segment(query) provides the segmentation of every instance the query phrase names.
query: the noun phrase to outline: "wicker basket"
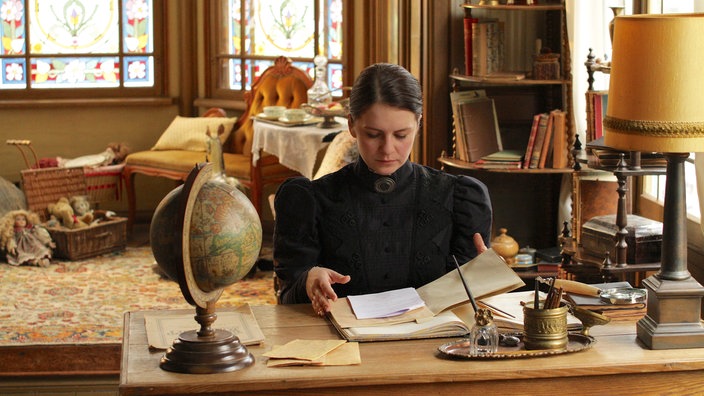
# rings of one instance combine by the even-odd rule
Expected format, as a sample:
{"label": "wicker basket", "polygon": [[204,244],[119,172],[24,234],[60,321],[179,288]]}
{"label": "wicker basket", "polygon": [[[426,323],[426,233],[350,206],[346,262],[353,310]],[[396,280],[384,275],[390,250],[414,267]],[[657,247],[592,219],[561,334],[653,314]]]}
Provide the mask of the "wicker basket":
{"label": "wicker basket", "polygon": [[67,229],[51,228],[47,228],[52,238],[56,245],[54,249],[54,257],[72,260],[79,260],[126,249],[126,230],[127,218],[113,218],[111,220],[85,228],[71,230]]}
{"label": "wicker basket", "polygon": [[56,203],[61,197],[69,197],[77,195],[86,195],[86,180],[83,167],[75,167],[73,168],[53,168],[31,169],[21,171],[22,190],[24,191],[27,202],[28,209],[38,214],[43,221],[48,220],[48,205]]}
{"label": "wicker basket", "polygon": [[119,200],[122,192],[122,171],[125,164],[119,164],[93,168],[85,168],[86,191],[90,201],[94,203],[109,201]]}

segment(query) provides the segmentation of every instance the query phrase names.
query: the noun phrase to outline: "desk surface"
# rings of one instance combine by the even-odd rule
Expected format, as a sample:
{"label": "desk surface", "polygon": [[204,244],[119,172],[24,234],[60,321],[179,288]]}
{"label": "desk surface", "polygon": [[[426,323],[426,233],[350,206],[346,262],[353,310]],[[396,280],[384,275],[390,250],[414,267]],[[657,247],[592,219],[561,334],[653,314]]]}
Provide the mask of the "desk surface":
{"label": "desk surface", "polygon": [[346,120],[337,118],[341,125],[336,128],[324,129],[313,125],[292,127],[288,126],[281,126],[255,119],[253,125],[252,162],[255,166],[262,150],[276,156],[281,164],[300,173],[309,179],[313,177],[318,152],[328,144],[323,139],[329,135],[347,129]]}
{"label": "desk surface", "polygon": [[293,393],[323,395],[392,394],[417,395],[438,394],[442,392],[508,394],[519,392],[535,394],[650,394],[659,393],[682,394],[701,394],[704,390],[704,349],[650,350],[636,342],[634,322],[616,322],[592,328],[590,333],[598,340],[590,350],[574,353],[526,359],[488,360],[451,360],[440,358],[437,349],[446,339],[377,342],[360,344],[362,364],[354,366],[266,368],[266,359],[261,355],[275,345],[295,339],[338,339],[338,334],[327,321],[312,314],[309,305],[253,306],[253,311],[267,339],[262,345],[247,347],[255,358],[255,364],[241,371],[218,374],[179,374],[161,370],[158,365],[163,352],[150,352],[147,346],[143,312],[128,312],[125,317],[120,383],[120,395],[191,394],[203,393],[288,394]]}

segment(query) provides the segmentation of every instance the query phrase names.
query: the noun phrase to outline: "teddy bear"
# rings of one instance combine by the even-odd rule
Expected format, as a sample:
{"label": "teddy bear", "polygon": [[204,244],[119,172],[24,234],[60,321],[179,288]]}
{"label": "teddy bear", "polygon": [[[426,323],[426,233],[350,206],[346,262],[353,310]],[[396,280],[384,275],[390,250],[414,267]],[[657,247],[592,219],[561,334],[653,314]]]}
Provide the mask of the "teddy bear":
{"label": "teddy bear", "polygon": [[74,214],[85,221],[90,217],[90,221],[96,223],[111,220],[116,215],[115,212],[106,210],[92,209],[90,206],[90,202],[87,196],[83,195],[78,195],[70,197],[69,202],[74,211]]}
{"label": "teddy bear", "polygon": [[81,216],[77,216],[74,211],[67,197],[62,197],[54,204],[49,204],[48,207],[49,214],[56,217],[64,227],[71,229],[77,229],[87,227],[92,222],[93,218],[92,213],[87,213]]}

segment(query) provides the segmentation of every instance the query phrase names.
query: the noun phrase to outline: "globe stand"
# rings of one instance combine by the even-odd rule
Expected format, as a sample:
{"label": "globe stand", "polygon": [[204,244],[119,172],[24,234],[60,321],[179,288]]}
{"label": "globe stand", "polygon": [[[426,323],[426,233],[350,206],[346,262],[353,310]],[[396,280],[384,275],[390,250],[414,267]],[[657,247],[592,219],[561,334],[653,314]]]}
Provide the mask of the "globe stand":
{"label": "globe stand", "polygon": [[198,374],[218,373],[236,371],[247,367],[254,363],[254,358],[236,336],[227,330],[215,329],[211,327],[217,316],[210,306],[205,309],[197,306],[195,319],[201,326],[200,331],[192,330],[181,333],[179,337],[167,351],[160,361],[160,367],[164,370],[183,373]]}
{"label": "globe stand", "polygon": [[163,199],[155,211],[150,228],[150,240],[155,258],[160,268],[172,279],[177,280],[183,296],[196,310],[195,319],[201,329],[182,332],[160,360],[160,367],[164,370],[183,373],[201,374],[229,372],[246,368],[254,363],[254,358],[236,336],[229,331],[211,328],[217,317],[214,306],[225,288],[239,280],[247,274],[255,263],[261,248],[261,225],[258,214],[247,197],[236,188],[219,180],[212,164],[197,164],[182,186],[176,188]]}

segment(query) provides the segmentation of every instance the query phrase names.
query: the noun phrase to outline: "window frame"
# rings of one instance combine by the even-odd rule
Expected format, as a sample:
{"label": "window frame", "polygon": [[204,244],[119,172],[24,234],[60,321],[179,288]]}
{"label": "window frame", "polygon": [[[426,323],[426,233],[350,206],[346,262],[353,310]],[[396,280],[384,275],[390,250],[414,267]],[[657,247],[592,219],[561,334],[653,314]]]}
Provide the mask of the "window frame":
{"label": "window frame", "polygon": [[[2,97],[1,103],[22,103],[27,100],[35,103],[39,101],[60,101],[65,100],[69,101],[120,98],[133,99],[160,97],[164,97],[167,78],[167,69],[165,60],[166,48],[166,27],[167,5],[165,0],[152,0],[153,8],[153,51],[154,85],[150,87],[123,87],[69,88],[32,88],[29,83],[27,87],[20,89],[8,89],[0,90]],[[27,65],[32,57],[28,50],[27,53],[20,56],[28,60]],[[122,19],[120,19],[120,31],[122,31]],[[23,4],[26,10],[26,0]],[[121,0],[117,3],[121,6]],[[120,48],[120,55],[123,49]]]}
{"label": "window frame", "polygon": [[[227,0],[216,0],[206,2],[204,15],[209,23],[205,23],[206,44],[205,55],[208,63],[205,69],[205,94],[208,99],[243,102],[246,89],[234,90],[222,87],[219,80],[220,55],[218,51],[220,40],[219,30],[223,16],[222,11],[226,4]],[[343,0],[343,45],[341,62],[343,75],[342,79],[344,87],[351,85],[350,71],[352,67],[350,53],[353,47],[352,15],[353,3],[349,0]],[[244,60],[250,59],[274,61],[278,56],[264,56],[243,54],[238,57]],[[312,58],[289,57],[294,62],[312,62]],[[316,14],[318,12],[316,3]]]}

